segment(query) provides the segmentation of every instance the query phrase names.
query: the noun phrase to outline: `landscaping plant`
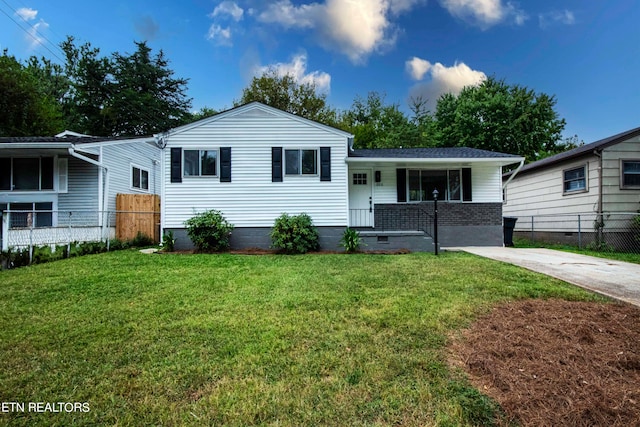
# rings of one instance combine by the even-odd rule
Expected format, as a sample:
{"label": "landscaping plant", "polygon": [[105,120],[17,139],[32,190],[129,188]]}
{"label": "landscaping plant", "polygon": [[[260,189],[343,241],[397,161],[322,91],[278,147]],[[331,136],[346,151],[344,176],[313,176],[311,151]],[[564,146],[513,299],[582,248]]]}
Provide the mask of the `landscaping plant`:
{"label": "landscaping plant", "polygon": [[319,248],[319,238],[317,230],[308,214],[304,213],[297,215],[290,216],[284,212],[280,217],[277,218],[271,233],[272,245],[275,248],[289,254],[302,254]]}
{"label": "landscaping plant", "polygon": [[354,229],[347,227],[344,232],[341,240],[340,241],[340,245],[344,248],[346,253],[352,253],[356,252],[360,249],[360,245],[363,244],[362,239],[358,231]]}
{"label": "landscaping plant", "polygon": [[220,211],[214,210],[209,210],[195,215],[184,222],[187,227],[187,233],[190,238],[199,252],[218,252],[228,249],[230,236],[233,226],[225,219]]}

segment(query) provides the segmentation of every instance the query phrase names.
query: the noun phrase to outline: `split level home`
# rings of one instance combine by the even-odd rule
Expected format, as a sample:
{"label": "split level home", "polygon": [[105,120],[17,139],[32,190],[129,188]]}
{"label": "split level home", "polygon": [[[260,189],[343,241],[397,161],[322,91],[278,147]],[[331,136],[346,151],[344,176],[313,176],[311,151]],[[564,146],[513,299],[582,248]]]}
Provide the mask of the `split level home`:
{"label": "split level home", "polygon": [[94,137],[66,131],[53,137],[0,137],[0,212],[6,212],[0,234],[3,250],[13,247],[23,247],[27,245],[58,244],[70,241],[83,241],[104,240],[108,236],[113,237],[116,205],[116,193],[141,194],[157,194],[160,190],[160,151],[153,137],[143,138],[132,138]]}
{"label": "split level home", "polygon": [[640,127],[638,127],[526,165],[516,173],[504,174],[505,190],[505,201],[503,209],[505,216],[517,218],[516,233],[526,237],[530,235],[537,239],[572,244],[596,242],[606,244],[617,249],[627,249],[631,246],[638,248],[638,224],[636,218],[640,209]]}
{"label": "split level home", "polygon": [[271,245],[270,232],[276,218],[283,213],[292,214],[308,213],[319,232],[321,249],[338,251],[340,239],[346,227],[359,229],[369,250],[405,248],[418,251],[432,251],[434,247],[434,189],[437,193],[439,245],[444,247],[470,245],[503,245],[502,166],[524,162],[519,156],[467,148],[408,148],[359,150],[353,148],[353,136],[346,132],[255,102],[228,110],[211,117],[155,135],[161,150],[161,227],[164,232],[173,232],[178,250],[193,247],[186,233],[184,222],[198,212],[216,208],[235,227],[231,235],[231,246],[235,248],[252,247],[267,248]]}

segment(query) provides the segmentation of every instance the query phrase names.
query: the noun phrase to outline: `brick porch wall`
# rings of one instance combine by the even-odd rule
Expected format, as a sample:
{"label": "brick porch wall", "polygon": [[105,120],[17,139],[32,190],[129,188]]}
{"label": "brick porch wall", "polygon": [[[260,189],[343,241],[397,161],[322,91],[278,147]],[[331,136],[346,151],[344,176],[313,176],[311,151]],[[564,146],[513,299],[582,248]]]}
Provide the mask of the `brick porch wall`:
{"label": "brick porch wall", "polygon": [[[503,239],[502,216],[502,203],[460,203],[438,202],[438,222],[439,242],[440,246],[491,246],[502,245]],[[421,210],[427,211],[432,218],[434,211],[434,202],[423,202],[421,203],[376,204],[374,214],[375,230],[420,230],[420,221],[429,221],[428,230],[432,231],[431,219],[427,220],[424,214],[420,214]]]}

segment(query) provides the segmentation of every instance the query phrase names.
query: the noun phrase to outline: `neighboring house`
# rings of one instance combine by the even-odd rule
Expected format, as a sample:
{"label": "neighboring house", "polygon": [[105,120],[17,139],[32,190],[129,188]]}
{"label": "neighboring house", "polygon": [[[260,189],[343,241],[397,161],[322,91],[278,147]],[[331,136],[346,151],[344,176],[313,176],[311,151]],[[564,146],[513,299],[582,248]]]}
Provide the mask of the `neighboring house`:
{"label": "neighboring house", "polygon": [[6,251],[9,246],[50,243],[54,233],[64,229],[74,233],[72,240],[83,241],[100,240],[114,233],[116,193],[158,194],[160,189],[159,164],[161,149],[156,145],[153,137],[139,138],[116,138],[94,137],[67,131],[53,137],[0,137],[0,211],[30,211],[9,214],[11,225],[6,220],[2,237],[2,249]]}
{"label": "neighboring house", "polygon": [[186,234],[184,222],[196,213],[211,209],[219,210],[234,227],[230,244],[235,248],[257,247],[268,248],[271,243],[269,234],[276,218],[282,214],[308,213],[319,231],[321,248],[335,251],[346,227],[356,227],[362,231],[370,250],[405,247],[414,250],[433,250],[430,236],[433,231],[433,190],[438,188],[440,245],[444,246],[467,245],[502,245],[502,201],[501,166],[524,161],[522,157],[465,148],[432,149],[352,150],[353,137],[349,133],[255,102],[157,135],[163,148],[161,204],[162,230],[174,232],[177,248],[191,248],[192,244]]}
{"label": "neighboring house", "polygon": [[588,233],[594,234],[610,228],[615,220],[618,231],[632,227],[631,222],[640,207],[640,127],[525,165],[518,173],[507,173],[502,177],[506,184],[504,211],[505,216],[517,217],[516,231],[535,234],[537,238],[567,243],[576,243],[579,235],[591,239]]}

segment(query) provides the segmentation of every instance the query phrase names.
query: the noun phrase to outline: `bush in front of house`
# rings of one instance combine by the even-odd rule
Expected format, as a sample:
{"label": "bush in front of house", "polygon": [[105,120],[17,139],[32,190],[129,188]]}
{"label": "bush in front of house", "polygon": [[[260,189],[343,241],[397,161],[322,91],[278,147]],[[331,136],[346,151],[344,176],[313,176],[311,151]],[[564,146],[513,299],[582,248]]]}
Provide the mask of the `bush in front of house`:
{"label": "bush in front of house", "polygon": [[363,245],[362,239],[359,232],[357,230],[347,227],[344,232],[342,237],[340,241],[340,245],[344,248],[346,253],[354,253],[359,251],[361,245]]}
{"label": "bush in front of house", "polygon": [[302,254],[319,248],[319,236],[316,228],[313,224],[311,217],[306,213],[290,216],[284,212],[281,216],[276,219],[271,234],[272,246],[277,249],[285,253],[292,254]]}
{"label": "bush in front of house", "polygon": [[221,212],[216,210],[209,210],[195,215],[184,222],[187,228],[187,233],[199,252],[217,252],[229,249],[229,240],[233,225],[228,222],[223,216]]}

